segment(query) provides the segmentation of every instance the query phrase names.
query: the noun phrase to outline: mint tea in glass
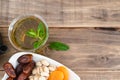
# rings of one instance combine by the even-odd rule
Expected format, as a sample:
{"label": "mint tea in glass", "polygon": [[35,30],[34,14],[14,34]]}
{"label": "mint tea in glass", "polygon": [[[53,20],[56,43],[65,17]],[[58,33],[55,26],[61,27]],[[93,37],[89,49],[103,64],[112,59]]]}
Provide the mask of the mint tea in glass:
{"label": "mint tea in glass", "polygon": [[39,48],[42,48],[45,44],[48,39],[48,26],[44,19],[41,16],[34,14],[35,15],[29,14],[25,15],[23,15],[18,17],[13,20],[9,27],[8,32],[8,36],[11,43],[16,49],[23,51],[34,51]]}

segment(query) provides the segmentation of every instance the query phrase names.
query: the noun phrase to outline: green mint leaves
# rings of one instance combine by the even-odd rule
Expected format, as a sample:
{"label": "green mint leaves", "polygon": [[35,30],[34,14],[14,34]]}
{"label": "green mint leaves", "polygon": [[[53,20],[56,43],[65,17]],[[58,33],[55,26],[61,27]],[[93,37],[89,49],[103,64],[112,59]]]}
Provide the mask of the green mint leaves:
{"label": "green mint leaves", "polygon": [[[37,30],[31,29],[26,32],[26,35],[29,37],[37,39],[36,40],[33,44],[34,48],[35,49],[39,48],[39,47],[42,43],[43,42],[46,35],[44,27],[44,25],[41,21],[38,26]],[[51,42],[48,47],[53,50],[61,51],[65,51],[69,49],[69,46],[63,43],[59,42]]]}
{"label": "green mint leaves", "polygon": [[39,47],[41,45],[41,41],[35,41],[33,45],[35,49]]}
{"label": "green mint leaves", "polygon": [[43,41],[44,38],[46,34],[45,33],[44,24],[41,22],[40,22],[36,31],[33,29],[28,30],[26,33],[27,36],[34,38],[36,38],[37,41],[34,42],[33,45],[35,49],[39,47]]}
{"label": "green mint leaves", "polygon": [[30,37],[36,38],[36,34],[35,30],[31,29],[30,30],[26,32],[26,35]]}
{"label": "green mint leaves", "polygon": [[[39,37],[45,37],[45,33],[43,23],[39,23],[38,27],[37,34]],[[41,28],[41,26],[42,26],[42,27]]]}
{"label": "green mint leaves", "polygon": [[61,51],[65,51],[69,49],[69,46],[63,43],[59,42],[51,42],[49,46],[49,48],[54,50]]}

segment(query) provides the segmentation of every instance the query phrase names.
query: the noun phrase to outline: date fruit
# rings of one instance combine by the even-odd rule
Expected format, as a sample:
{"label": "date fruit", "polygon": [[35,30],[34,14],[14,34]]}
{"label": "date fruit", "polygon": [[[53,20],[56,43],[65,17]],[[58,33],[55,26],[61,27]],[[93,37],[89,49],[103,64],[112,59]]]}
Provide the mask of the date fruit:
{"label": "date fruit", "polygon": [[24,80],[29,80],[29,78],[28,78]]}
{"label": "date fruit", "polygon": [[18,58],[18,62],[22,64],[25,64],[31,62],[33,57],[32,54],[26,54],[24,55],[23,55]]}
{"label": "date fruit", "polygon": [[31,72],[35,66],[35,62],[33,61],[29,63],[24,67],[23,68],[23,72],[26,74],[32,73]]}
{"label": "date fruit", "polygon": [[17,76],[21,73],[22,73],[24,65],[25,64],[18,64],[15,70]]}
{"label": "date fruit", "polygon": [[18,77],[18,79],[16,80],[23,80],[27,79],[28,76],[29,75],[22,72]]}
{"label": "date fruit", "polygon": [[13,78],[9,77],[5,80],[15,80]]}
{"label": "date fruit", "polygon": [[15,71],[11,63],[8,62],[4,64],[3,67],[5,71],[8,75],[9,77],[14,78],[16,77]]}

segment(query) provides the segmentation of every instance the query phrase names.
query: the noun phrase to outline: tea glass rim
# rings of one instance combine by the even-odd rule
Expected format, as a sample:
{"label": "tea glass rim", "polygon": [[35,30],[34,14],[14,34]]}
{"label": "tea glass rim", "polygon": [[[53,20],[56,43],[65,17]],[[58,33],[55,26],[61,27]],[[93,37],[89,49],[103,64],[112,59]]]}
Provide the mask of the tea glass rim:
{"label": "tea glass rim", "polygon": [[[10,24],[8,30],[8,37],[10,42],[14,48],[20,51],[33,51],[33,52],[38,49],[43,47],[46,43],[48,39],[49,35],[48,28],[48,26],[46,22],[43,18],[44,17],[39,16],[41,15],[35,14],[24,14],[22,15],[21,15],[13,19],[13,20]],[[33,16],[39,19],[44,23],[46,30],[46,37],[42,44],[37,48],[35,49],[26,50],[16,46],[11,39],[11,33],[13,29],[16,22],[23,18],[23,20],[26,16],[26,18],[31,16],[32,16]]]}

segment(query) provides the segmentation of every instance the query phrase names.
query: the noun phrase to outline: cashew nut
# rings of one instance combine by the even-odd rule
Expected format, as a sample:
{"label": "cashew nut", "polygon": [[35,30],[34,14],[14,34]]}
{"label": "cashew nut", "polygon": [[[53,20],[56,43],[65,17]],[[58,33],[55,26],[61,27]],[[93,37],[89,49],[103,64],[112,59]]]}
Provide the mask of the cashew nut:
{"label": "cashew nut", "polygon": [[49,64],[50,63],[45,60],[41,60],[41,62],[44,66],[48,66]]}

